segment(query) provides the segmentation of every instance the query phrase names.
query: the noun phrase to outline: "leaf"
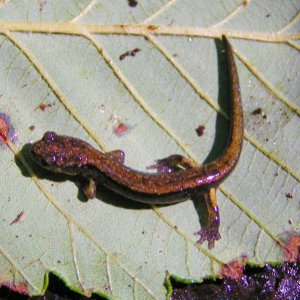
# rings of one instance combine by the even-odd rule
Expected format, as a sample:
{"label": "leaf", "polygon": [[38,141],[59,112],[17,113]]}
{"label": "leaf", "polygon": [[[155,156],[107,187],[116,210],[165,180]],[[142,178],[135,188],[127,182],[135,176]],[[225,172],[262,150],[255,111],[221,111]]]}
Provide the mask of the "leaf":
{"label": "leaf", "polygon": [[[88,295],[95,291],[114,298],[131,299],[163,298],[166,293],[163,283],[167,271],[183,278],[196,279],[217,274],[222,264],[245,254],[253,264],[283,260],[281,233],[299,230],[299,110],[299,3],[295,1],[240,1],[139,1],[135,8],[130,7],[127,1],[42,1],[0,1],[0,130],[9,134],[9,139],[1,147],[0,279],[2,284],[30,294],[42,294],[47,284],[47,273],[57,273],[71,287]],[[45,131],[53,130],[61,134],[76,136],[103,150],[123,149],[126,154],[126,165],[143,171],[157,159],[176,153],[188,155],[199,163],[217,157],[226,141],[226,80],[222,74],[225,62],[220,60],[217,39],[226,32],[233,46],[240,79],[245,118],[245,140],[241,159],[235,171],[221,186],[217,193],[221,215],[221,238],[212,251],[196,243],[197,238],[193,233],[199,230],[199,219],[191,201],[165,207],[144,207],[103,191],[100,198],[84,202],[73,180],[53,174],[41,172],[31,159],[28,151],[30,142],[40,139]],[[121,55],[136,48],[141,50],[134,55],[119,59]],[[206,126],[203,137],[197,136],[195,130],[200,125]]]}

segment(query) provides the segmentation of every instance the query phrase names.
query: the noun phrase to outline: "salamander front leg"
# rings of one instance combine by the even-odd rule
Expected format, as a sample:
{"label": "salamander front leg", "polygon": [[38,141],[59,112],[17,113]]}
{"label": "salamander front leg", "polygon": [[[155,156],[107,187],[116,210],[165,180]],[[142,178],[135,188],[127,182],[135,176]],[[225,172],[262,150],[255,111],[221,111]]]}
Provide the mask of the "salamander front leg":
{"label": "salamander front leg", "polygon": [[194,194],[192,198],[196,206],[203,203],[206,207],[207,214],[207,218],[203,223],[201,220],[202,229],[196,234],[200,234],[200,239],[196,242],[201,244],[205,241],[208,241],[208,249],[213,249],[215,241],[219,240],[221,237],[219,230],[220,221],[219,210],[216,197],[216,188],[211,188],[205,191],[199,191]]}
{"label": "salamander front leg", "polygon": [[114,150],[107,153],[108,157],[109,156],[120,163],[120,164],[124,164],[125,160],[125,155],[124,151],[120,150]]}
{"label": "salamander front leg", "polygon": [[[89,199],[92,199],[96,197],[97,187],[95,176],[94,172],[88,168],[86,168],[81,174],[83,177],[84,181],[85,182],[80,184],[80,187],[85,196]],[[108,156],[117,161],[118,163],[123,165],[125,160],[125,153],[121,150],[113,150],[115,151],[108,152],[107,155]]]}
{"label": "salamander front leg", "polygon": [[96,183],[93,179],[89,178],[86,178],[87,182],[86,183],[81,185],[81,188],[84,194],[88,199],[92,199],[96,197]]}

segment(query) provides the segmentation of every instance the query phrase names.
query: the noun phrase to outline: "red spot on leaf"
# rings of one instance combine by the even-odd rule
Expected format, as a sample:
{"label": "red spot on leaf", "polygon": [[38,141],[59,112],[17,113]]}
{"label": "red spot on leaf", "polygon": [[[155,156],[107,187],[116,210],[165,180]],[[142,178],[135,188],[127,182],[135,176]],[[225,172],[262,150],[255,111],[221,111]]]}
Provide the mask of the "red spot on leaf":
{"label": "red spot on leaf", "polygon": [[221,278],[222,277],[225,277],[237,280],[241,280],[247,259],[247,255],[243,255],[239,258],[234,260],[227,264],[224,264],[220,273]]}
{"label": "red spot on leaf", "polygon": [[15,132],[13,127],[9,116],[5,114],[0,112],[0,144],[3,143],[7,143],[8,139],[9,139],[12,141],[14,141],[16,137]]}
{"label": "red spot on leaf", "polygon": [[0,139],[1,141],[6,143],[8,136],[9,125],[7,121],[4,117],[0,116]]}
{"label": "red spot on leaf", "polygon": [[7,141],[7,136],[0,131],[0,141],[6,143]]}
{"label": "red spot on leaf", "polygon": [[114,133],[118,136],[121,136],[128,132],[130,130],[129,126],[123,123],[119,123],[114,129],[114,131],[113,129]]}
{"label": "red spot on leaf", "polygon": [[16,217],[10,224],[11,225],[18,223],[20,221],[24,214],[24,211],[21,211]]}

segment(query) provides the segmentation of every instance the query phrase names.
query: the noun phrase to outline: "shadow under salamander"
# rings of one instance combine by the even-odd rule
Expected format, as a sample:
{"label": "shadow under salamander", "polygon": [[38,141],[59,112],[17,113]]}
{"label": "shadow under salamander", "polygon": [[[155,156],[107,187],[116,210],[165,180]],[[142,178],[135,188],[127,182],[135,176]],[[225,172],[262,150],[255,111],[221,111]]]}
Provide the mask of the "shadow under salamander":
{"label": "shadow under salamander", "polygon": [[[32,157],[30,151],[31,147],[30,143],[24,145],[19,154],[15,155],[15,161],[17,165],[21,171],[23,176],[30,177],[30,175],[20,159],[20,154],[24,158],[31,169],[36,176],[40,179],[46,179],[50,181],[57,182],[63,182],[68,180],[74,183],[78,188],[78,192],[77,197],[79,201],[86,202],[89,200],[82,191],[81,187],[86,181],[83,177],[79,176],[75,176],[67,175],[62,173],[58,173],[46,170],[37,164]],[[113,192],[103,186],[99,184],[97,187],[97,191],[96,198],[109,204],[120,207],[130,209],[151,209],[150,205],[143,203],[138,202],[128,199]]]}
{"label": "shadow under salamander", "polygon": [[[226,56],[224,44],[221,40],[217,39],[215,41],[217,57],[218,69],[218,103],[221,111],[227,112],[227,115],[229,115],[229,107],[231,99],[228,98],[230,94],[229,89],[230,82],[228,80],[228,74]],[[216,120],[216,128],[214,142],[211,150],[205,159],[204,163],[210,162],[214,160],[220,156],[223,152],[227,145],[229,135],[230,123],[225,117],[218,113]],[[207,224],[208,216],[208,212],[206,204],[204,200],[200,202],[198,198],[196,201],[193,201],[195,209],[198,215],[201,228]]]}
{"label": "shadow under salamander", "polygon": [[[228,82],[227,62],[226,61],[225,52],[223,42],[217,39],[215,42],[217,55],[218,71],[218,104],[221,111],[227,112],[228,116],[230,102],[229,95],[229,86],[230,82]],[[205,160],[204,163],[212,161],[220,156],[223,152],[226,147],[228,139],[229,134],[230,122],[218,112],[216,120],[216,126],[214,142],[211,150]]]}

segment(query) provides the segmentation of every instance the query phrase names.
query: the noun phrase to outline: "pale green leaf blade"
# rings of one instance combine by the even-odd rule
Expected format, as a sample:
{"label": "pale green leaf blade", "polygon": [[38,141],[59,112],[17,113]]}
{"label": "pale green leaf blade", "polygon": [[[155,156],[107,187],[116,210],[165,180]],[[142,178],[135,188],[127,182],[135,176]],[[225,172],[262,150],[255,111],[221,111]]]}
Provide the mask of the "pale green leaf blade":
{"label": "pale green leaf blade", "polygon": [[[299,171],[300,166],[299,127],[300,98],[299,79],[299,1],[243,1],[155,1],[139,1],[134,9],[125,1],[38,1],[5,1],[0,6],[0,126],[3,130],[3,122],[13,126],[17,137],[10,143],[1,145],[0,218],[0,283],[30,294],[41,294],[45,288],[45,274],[55,272],[71,287],[88,295],[95,291],[120,299],[163,299],[166,292],[163,283],[167,271],[184,278],[200,279],[208,275],[216,275],[222,264],[246,253],[251,262],[283,261],[282,247],[277,243],[282,233],[299,231]],[[221,186],[217,193],[221,215],[221,238],[210,252],[206,244],[198,245],[194,233],[199,230],[199,219],[191,200],[167,207],[148,208],[105,192],[101,193],[99,199],[83,202],[75,182],[55,176],[34,176],[38,169],[23,148],[22,155],[16,156],[25,144],[40,139],[45,131],[52,130],[62,134],[76,136],[106,150],[123,149],[126,154],[126,165],[143,171],[157,159],[176,153],[188,155],[200,164],[208,158],[213,159],[224,147],[227,128],[224,90],[220,90],[224,85],[220,58],[215,38],[225,33],[230,34],[240,78],[245,118],[245,143],[240,161],[235,171]],[[114,130],[121,123],[127,124],[129,131],[119,137]],[[120,55],[135,48],[142,50],[134,56],[120,60]],[[123,34],[117,24],[132,24],[122,29],[135,32],[134,35]],[[202,137],[197,136],[195,130],[201,124],[207,129]],[[252,114],[259,107],[263,114]]]}

